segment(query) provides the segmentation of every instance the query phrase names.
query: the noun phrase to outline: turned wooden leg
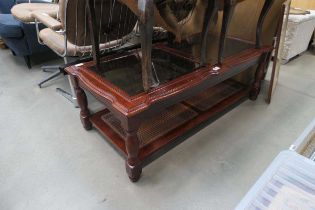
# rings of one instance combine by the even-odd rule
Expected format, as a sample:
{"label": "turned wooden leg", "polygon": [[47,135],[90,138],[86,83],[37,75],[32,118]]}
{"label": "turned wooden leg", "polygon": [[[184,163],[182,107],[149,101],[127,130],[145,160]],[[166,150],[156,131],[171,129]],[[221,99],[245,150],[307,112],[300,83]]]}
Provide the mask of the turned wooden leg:
{"label": "turned wooden leg", "polygon": [[203,28],[201,36],[201,44],[200,61],[200,65],[203,66],[206,64],[207,46],[207,38],[209,30],[209,27],[211,22],[214,18],[218,10],[218,7],[217,0],[213,1],[208,1],[208,5],[205,14]]}
{"label": "turned wooden leg", "polygon": [[90,112],[88,108],[87,98],[85,93],[83,89],[79,87],[75,89],[76,94],[79,106],[81,110],[80,113],[80,118],[84,128],[87,130],[91,130],[92,128],[92,124],[90,120],[89,121],[90,113]]}
{"label": "turned wooden leg", "polygon": [[132,182],[137,182],[141,176],[142,170],[141,164],[139,158],[139,152],[140,144],[139,140],[137,136],[137,130],[133,130],[135,131],[126,131],[126,149],[128,157],[127,156],[126,165],[126,171],[129,177]]}
{"label": "turned wooden leg", "polygon": [[77,78],[71,76],[71,79],[73,82],[74,89],[77,97],[78,104],[81,110],[80,113],[80,118],[84,128],[87,130],[91,130],[92,128],[92,124],[89,118],[90,116],[90,112],[88,108],[88,103],[86,95],[83,89],[79,86]]}
{"label": "turned wooden leg", "polygon": [[229,0],[225,0],[224,6],[223,19],[221,32],[220,39],[219,48],[218,59],[218,63],[221,64],[222,64],[223,60],[225,45],[227,34],[228,29],[231,21],[231,19],[234,13],[236,2],[234,1]]}
{"label": "turned wooden leg", "polygon": [[249,95],[249,99],[253,101],[255,101],[257,99],[261,89],[262,80],[263,80],[265,72],[265,67],[266,69],[267,63],[268,55],[266,54],[262,56],[262,60],[261,60],[260,64],[259,64],[255,74],[255,79],[251,87],[251,89]]}

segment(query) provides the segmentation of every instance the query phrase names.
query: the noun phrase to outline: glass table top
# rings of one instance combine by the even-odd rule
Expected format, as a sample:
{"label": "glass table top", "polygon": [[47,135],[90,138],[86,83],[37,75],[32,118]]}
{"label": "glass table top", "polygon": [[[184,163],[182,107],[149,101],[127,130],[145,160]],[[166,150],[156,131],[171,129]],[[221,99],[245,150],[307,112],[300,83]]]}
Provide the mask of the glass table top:
{"label": "glass table top", "polygon": [[[130,55],[117,58],[118,59],[107,61],[103,61],[101,64],[100,70],[96,71],[100,76],[104,78],[127,93],[128,95],[133,96],[144,92],[142,81],[141,60],[138,52]],[[193,62],[175,55],[166,53],[166,52],[159,49],[154,49],[152,52],[152,69],[160,85],[184,75],[192,72],[199,66],[198,63]]]}
{"label": "glass table top", "polygon": [[[158,47],[152,49],[152,70],[160,85],[161,85],[192,72],[199,68],[198,58],[199,60],[199,54],[193,52],[198,52],[199,46],[195,44],[181,43],[183,44],[177,44],[166,46],[167,47],[178,50],[180,55],[168,52],[167,50]],[[100,68],[96,70],[96,67],[91,67],[98,75],[122,90],[130,96],[134,96],[144,92],[142,79],[140,51],[137,50],[130,54],[118,56],[110,60],[106,58],[102,60]],[[253,45],[233,39],[227,39],[224,57],[228,57],[253,47]],[[207,55],[209,64],[216,64],[217,60],[217,54],[218,50],[209,50]],[[193,59],[184,58],[182,54],[186,54]],[[216,42],[215,38],[212,38],[212,42],[208,45],[215,44]],[[210,45],[207,49],[213,49]]]}

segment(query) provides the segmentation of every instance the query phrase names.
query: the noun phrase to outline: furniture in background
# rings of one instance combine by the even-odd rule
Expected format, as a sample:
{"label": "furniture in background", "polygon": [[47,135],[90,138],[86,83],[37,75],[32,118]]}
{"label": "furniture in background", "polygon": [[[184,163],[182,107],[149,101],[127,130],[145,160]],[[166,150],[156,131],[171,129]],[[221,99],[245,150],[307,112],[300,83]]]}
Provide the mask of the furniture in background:
{"label": "furniture in background", "polygon": [[[48,48],[39,44],[37,40],[35,25],[34,23],[34,19],[30,19],[29,16],[30,12],[28,13],[22,11],[27,19],[25,21],[21,20],[17,20],[11,13],[10,8],[16,4],[14,3],[21,3],[22,6],[28,6],[31,8],[38,8],[38,5],[42,5],[41,9],[47,8],[47,10],[51,10],[53,14],[56,13],[56,9],[55,4],[50,4],[43,0],[42,1],[38,0],[35,2],[43,2],[41,3],[29,3],[28,4],[29,0],[17,0],[19,1],[11,0],[0,1],[0,11],[4,14],[0,14],[0,35],[8,48],[12,51],[13,55],[21,56],[24,57],[26,63],[29,69],[31,67],[31,63],[30,56],[34,54],[45,52],[49,50]],[[26,1],[28,3],[22,3]],[[20,4],[18,7],[21,8]],[[20,10],[17,11],[21,12]]]}
{"label": "furniture in background", "polygon": [[[199,130],[208,123],[218,118],[248,98],[256,100],[261,88],[262,81],[274,48],[271,44],[262,46],[261,41],[263,36],[262,27],[267,14],[271,15],[278,14],[272,22],[278,22],[281,15],[281,4],[272,4],[277,1],[265,0],[256,24],[256,43],[225,36],[235,7],[235,1],[225,1],[223,13],[223,26],[219,34],[208,34],[209,25],[215,20],[218,0],[209,2],[204,12],[195,10],[204,16],[202,33],[195,34],[187,41],[183,39],[181,43],[163,42],[152,44],[152,39],[154,4],[154,0],[144,0],[139,6],[139,21],[141,40],[141,48],[118,52],[101,58],[97,53],[98,36],[92,36],[94,47],[94,60],[65,68],[71,76],[81,110],[80,114],[81,122],[86,130],[90,130],[93,126],[103,134],[106,138],[126,160],[125,164],[127,173],[131,181],[138,181],[142,172],[142,168]],[[256,66],[256,73],[253,81],[250,85],[241,84],[231,78],[251,68]],[[107,108],[93,114],[89,109],[88,103],[85,91],[94,95]],[[94,34],[100,34],[104,28],[95,24],[95,14],[93,0],[90,0],[88,6],[91,17],[90,21]],[[206,40],[207,47],[205,51],[200,47]],[[158,84],[153,83],[153,76]],[[193,49],[199,49],[196,54]],[[276,32],[275,28],[269,29]],[[268,12],[272,10],[274,14]],[[109,35],[111,31],[107,31]]]}
{"label": "furniture in background", "polygon": [[[12,6],[9,4],[5,2],[1,1],[0,4],[0,14],[4,14],[9,13],[9,11]],[[1,40],[1,35],[0,38],[0,47],[1,49],[5,49],[6,47],[6,46],[2,39]]]}
{"label": "furniture in background", "polygon": [[6,1],[0,1],[0,14],[9,14],[12,12],[10,11],[11,9],[15,4],[15,0],[10,0]]}
{"label": "furniture in background", "polygon": [[[292,3],[292,7],[299,8],[305,10],[315,10],[315,0],[293,0]],[[310,44],[313,44],[314,43],[315,35],[315,30],[314,32],[313,39]]]}
{"label": "furniture in background", "polygon": [[284,62],[287,62],[294,57],[299,55],[307,50],[310,42],[313,37],[313,35],[315,27],[315,10],[309,10],[309,14],[297,14],[295,10],[294,14],[290,14],[289,17],[287,29],[284,46],[283,52],[281,56]]}
{"label": "furniture in background", "polygon": [[11,12],[14,17],[19,20],[25,23],[33,23],[34,25],[34,18],[31,14],[35,11],[43,11],[51,16],[56,17],[58,14],[58,8],[59,10],[58,4],[55,3],[58,1],[50,0],[30,0],[26,1],[16,0],[16,4],[11,8]]}

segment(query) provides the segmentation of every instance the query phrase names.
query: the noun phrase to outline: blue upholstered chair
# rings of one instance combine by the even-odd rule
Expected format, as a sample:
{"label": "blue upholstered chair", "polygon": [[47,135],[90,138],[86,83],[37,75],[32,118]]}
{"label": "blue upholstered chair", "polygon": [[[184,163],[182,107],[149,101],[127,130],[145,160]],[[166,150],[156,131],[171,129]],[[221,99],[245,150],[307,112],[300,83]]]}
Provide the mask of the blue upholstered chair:
{"label": "blue upholstered chair", "polygon": [[3,1],[0,1],[0,14],[10,14],[10,11],[14,4],[15,4],[15,0],[7,0]]}
{"label": "blue upholstered chair", "polygon": [[[31,67],[30,56],[34,54],[41,53],[50,50],[47,47],[39,44],[37,38],[35,24],[31,24],[23,23],[19,21],[13,17],[10,10],[15,4],[20,3],[26,3],[30,0],[0,0],[0,36],[11,51],[12,51],[13,55],[25,57],[24,58],[29,69]],[[39,0],[33,1],[31,2],[43,2],[47,3],[47,0]]]}

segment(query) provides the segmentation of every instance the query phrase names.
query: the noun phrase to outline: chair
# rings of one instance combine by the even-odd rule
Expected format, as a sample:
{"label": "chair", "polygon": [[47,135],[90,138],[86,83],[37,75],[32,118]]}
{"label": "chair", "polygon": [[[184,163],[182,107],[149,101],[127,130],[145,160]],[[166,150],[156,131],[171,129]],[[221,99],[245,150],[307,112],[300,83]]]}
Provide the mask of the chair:
{"label": "chair", "polygon": [[[5,43],[10,49],[14,55],[21,56],[25,59],[28,68],[31,68],[30,56],[34,54],[45,52],[49,50],[47,47],[38,44],[36,34],[35,25],[30,23],[34,22],[34,19],[26,18],[28,19],[17,19],[14,17],[20,17],[20,15],[16,16],[15,13],[11,15],[10,10],[12,6],[12,12],[17,12],[17,14],[21,14],[21,10],[17,9],[22,7],[29,6],[33,10],[40,5],[41,9],[48,8],[51,14],[56,13],[56,5],[47,3],[47,1],[41,0],[36,0],[37,3],[29,3],[29,0],[7,0],[5,1],[0,1],[0,35]],[[35,8],[34,5],[38,5]],[[14,4],[19,3],[16,5]]]}
{"label": "chair", "polygon": [[49,2],[46,0],[29,0],[25,1],[17,0],[17,4],[16,5],[12,7],[11,12],[14,17],[19,20],[25,23],[34,23],[35,20],[32,16],[32,12],[37,11],[43,11],[47,13],[52,16],[56,17],[58,12],[58,4],[52,2],[55,2],[53,1]]}
{"label": "chair", "polygon": [[[79,0],[59,0],[59,15],[57,20],[46,13],[41,11],[33,12],[33,16],[37,25],[41,23],[48,27],[41,30],[37,29],[39,42],[47,46],[59,56],[64,58],[66,65],[69,57],[88,57],[92,55],[92,44],[89,25],[88,22],[88,15],[85,1]],[[126,43],[133,35],[134,29],[137,21],[137,17],[126,6],[115,0],[93,0],[96,9],[97,23],[95,23],[100,29],[99,33],[94,35],[98,38],[100,51],[104,53],[120,47]],[[69,79],[71,91],[71,94],[58,88],[57,91],[71,101],[77,106],[76,100],[71,81]],[[40,88],[43,84],[64,73],[59,69],[50,76],[39,83]],[[125,23],[128,18],[128,24],[122,24]]]}

